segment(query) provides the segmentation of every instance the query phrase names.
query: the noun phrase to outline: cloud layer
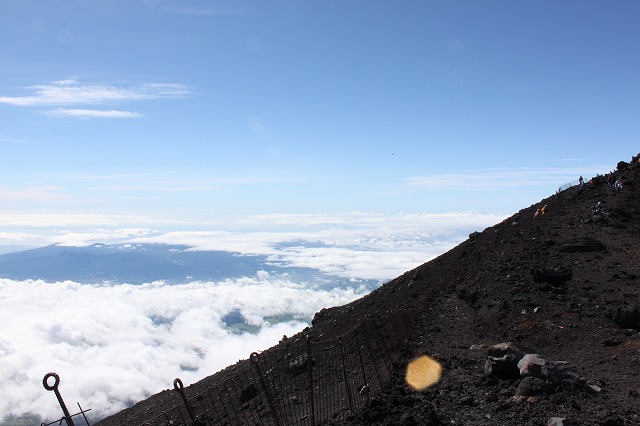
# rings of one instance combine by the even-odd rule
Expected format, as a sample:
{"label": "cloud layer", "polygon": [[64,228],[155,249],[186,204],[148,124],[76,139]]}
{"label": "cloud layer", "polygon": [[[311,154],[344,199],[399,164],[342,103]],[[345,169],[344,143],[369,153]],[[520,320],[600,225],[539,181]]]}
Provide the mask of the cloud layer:
{"label": "cloud layer", "polygon": [[[191,246],[193,250],[212,250],[238,252],[243,254],[268,256],[271,261],[282,265],[313,268],[342,277],[381,280],[390,279],[427,261],[453,247],[466,238],[470,232],[481,230],[502,220],[503,216],[472,213],[422,214],[407,214],[389,215],[352,212],[341,214],[279,214],[246,216],[220,224],[214,223],[193,225],[205,230],[187,230],[164,232],[157,228],[167,227],[147,216],[105,215],[67,215],[55,213],[41,213],[29,215],[6,214],[0,215],[0,221],[14,229],[0,234],[0,245],[13,245],[42,246],[52,244],[80,246],[96,243],[145,243],[178,244]],[[172,224],[172,228],[191,228],[190,224]],[[58,227],[53,234],[48,227]],[[122,227],[125,223],[131,226]]]}
{"label": "cloud layer", "polygon": [[[0,280],[0,298],[3,308],[0,314],[3,332],[0,338],[0,359],[4,384],[0,389],[0,412],[6,414],[36,413],[51,421],[61,416],[54,394],[42,388],[42,377],[53,370],[61,376],[61,392],[69,405],[79,401],[84,408],[91,408],[94,419],[119,410],[152,394],[171,387],[174,378],[180,377],[185,384],[190,384],[248,356],[253,351],[267,348],[277,343],[284,334],[291,335],[303,328],[315,312],[325,307],[344,304],[365,294],[365,288],[335,288],[329,291],[318,290],[290,281],[286,276],[272,277],[263,271],[257,276],[214,283],[208,282],[171,286],[159,282],[142,285],[94,286],[70,282],[58,283]],[[235,334],[226,327],[223,318],[230,313],[242,316],[248,325],[260,330],[255,334]],[[275,325],[269,325],[275,318],[286,319]]]}

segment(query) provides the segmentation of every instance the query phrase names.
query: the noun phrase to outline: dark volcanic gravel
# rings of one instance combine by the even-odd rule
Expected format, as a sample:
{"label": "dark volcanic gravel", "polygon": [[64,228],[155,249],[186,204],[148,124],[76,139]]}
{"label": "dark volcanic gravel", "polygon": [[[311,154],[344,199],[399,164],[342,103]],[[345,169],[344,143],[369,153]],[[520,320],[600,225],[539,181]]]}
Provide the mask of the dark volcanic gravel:
{"label": "dark volcanic gravel", "polygon": [[[640,425],[640,165],[636,158],[631,165],[621,162],[613,174],[623,182],[623,189],[618,192],[609,187],[606,176],[596,177],[583,188],[573,187],[522,210],[499,224],[474,234],[454,249],[389,282],[367,296],[348,305],[324,310],[317,315],[309,332],[318,339],[328,339],[353,327],[360,318],[374,312],[391,315],[416,310],[414,329],[402,350],[403,358],[389,384],[360,412],[346,418],[346,425],[569,425]],[[537,353],[562,373],[527,377],[486,371],[485,366],[491,346],[509,341],[531,353]],[[406,362],[424,353],[438,360],[444,368],[441,380],[429,389],[419,392],[411,390],[404,382]],[[175,392],[166,391],[100,422],[96,426],[140,424],[150,412],[157,412],[176,400]],[[605,215],[592,215],[592,208],[600,200]],[[535,210],[547,204],[547,211],[542,217],[534,218]],[[193,386],[204,388],[213,379],[213,375]],[[215,376],[233,372],[234,365]]]}

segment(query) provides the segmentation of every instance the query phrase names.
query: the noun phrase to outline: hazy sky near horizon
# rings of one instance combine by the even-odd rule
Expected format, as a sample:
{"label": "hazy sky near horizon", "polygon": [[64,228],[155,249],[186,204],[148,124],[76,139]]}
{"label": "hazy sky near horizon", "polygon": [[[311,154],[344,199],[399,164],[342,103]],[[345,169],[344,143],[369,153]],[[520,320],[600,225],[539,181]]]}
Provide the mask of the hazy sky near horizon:
{"label": "hazy sky near horizon", "polygon": [[0,5],[0,196],[3,213],[25,218],[21,226],[0,221],[0,233],[30,232],[30,225],[56,227],[55,221],[41,222],[43,212],[88,227],[160,224],[168,231],[209,221],[268,214],[336,214],[356,211],[384,214],[469,212],[509,214],[552,194],[561,183],[612,170],[617,162],[637,153],[640,104],[639,2],[556,1],[429,1],[276,1],[130,0],[62,1],[4,0]]}

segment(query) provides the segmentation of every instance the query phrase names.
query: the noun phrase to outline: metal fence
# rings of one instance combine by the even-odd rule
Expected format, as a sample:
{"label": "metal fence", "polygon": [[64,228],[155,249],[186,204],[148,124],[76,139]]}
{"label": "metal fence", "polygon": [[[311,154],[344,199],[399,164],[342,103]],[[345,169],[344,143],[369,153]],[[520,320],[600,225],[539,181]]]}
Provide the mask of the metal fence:
{"label": "metal fence", "polygon": [[569,182],[562,185],[558,187],[557,192],[558,193],[559,193],[571,187],[576,186],[580,184],[580,182],[579,180],[576,180]]}
{"label": "metal fence", "polygon": [[359,411],[375,396],[390,379],[399,358],[399,351],[409,334],[410,322],[407,313],[384,319],[378,316],[366,318],[351,330],[333,339],[315,342],[307,337],[296,337],[264,352],[251,354],[250,361],[232,375],[217,383],[201,393],[187,397],[180,378],[174,381],[174,387],[182,396],[182,403],[144,422],[138,426],[170,426],[257,425],[270,426],[341,424],[349,414]]}
{"label": "metal fence", "polygon": [[[180,378],[174,379],[174,389],[181,395],[181,403],[144,421],[136,426],[212,426],[216,425],[311,426],[343,423],[346,418],[362,409],[384,386],[390,379],[400,358],[399,353],[409,334],[413,316],[404,310],[400,315],[385,318],[375,315],[363,318],[355,327],[334,338],[313,341],[307,336],[297,335],[264,352],[251,354],[249,362],[240,363],[233,374],[219,375],[219,381],[199,394],[188,396]],[[78,403],[80,413],[70,414],[59,392],[60,377],[55,373],[48,373],[43,380],[44,388],[55,392],[63,413],[63,418],[40,426],[60,425],[75,426],[74,417],[82,416],[83,424],[90,425],[85,415],[89,410],[83,410]]]}

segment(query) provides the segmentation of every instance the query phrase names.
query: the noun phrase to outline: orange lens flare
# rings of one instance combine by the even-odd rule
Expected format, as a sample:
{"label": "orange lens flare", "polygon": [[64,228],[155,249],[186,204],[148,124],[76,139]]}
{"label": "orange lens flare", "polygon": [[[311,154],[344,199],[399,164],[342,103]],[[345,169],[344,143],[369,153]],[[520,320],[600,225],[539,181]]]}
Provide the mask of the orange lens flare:
{"label": "orange lens flare", "polygon": [[441,376],[442,370],[442,366],[435,360],[428,356],[424,355],[415,359],[408,364],[406,372],[406,382],[412,389],[420,391],[424,390],[438,382]]}

